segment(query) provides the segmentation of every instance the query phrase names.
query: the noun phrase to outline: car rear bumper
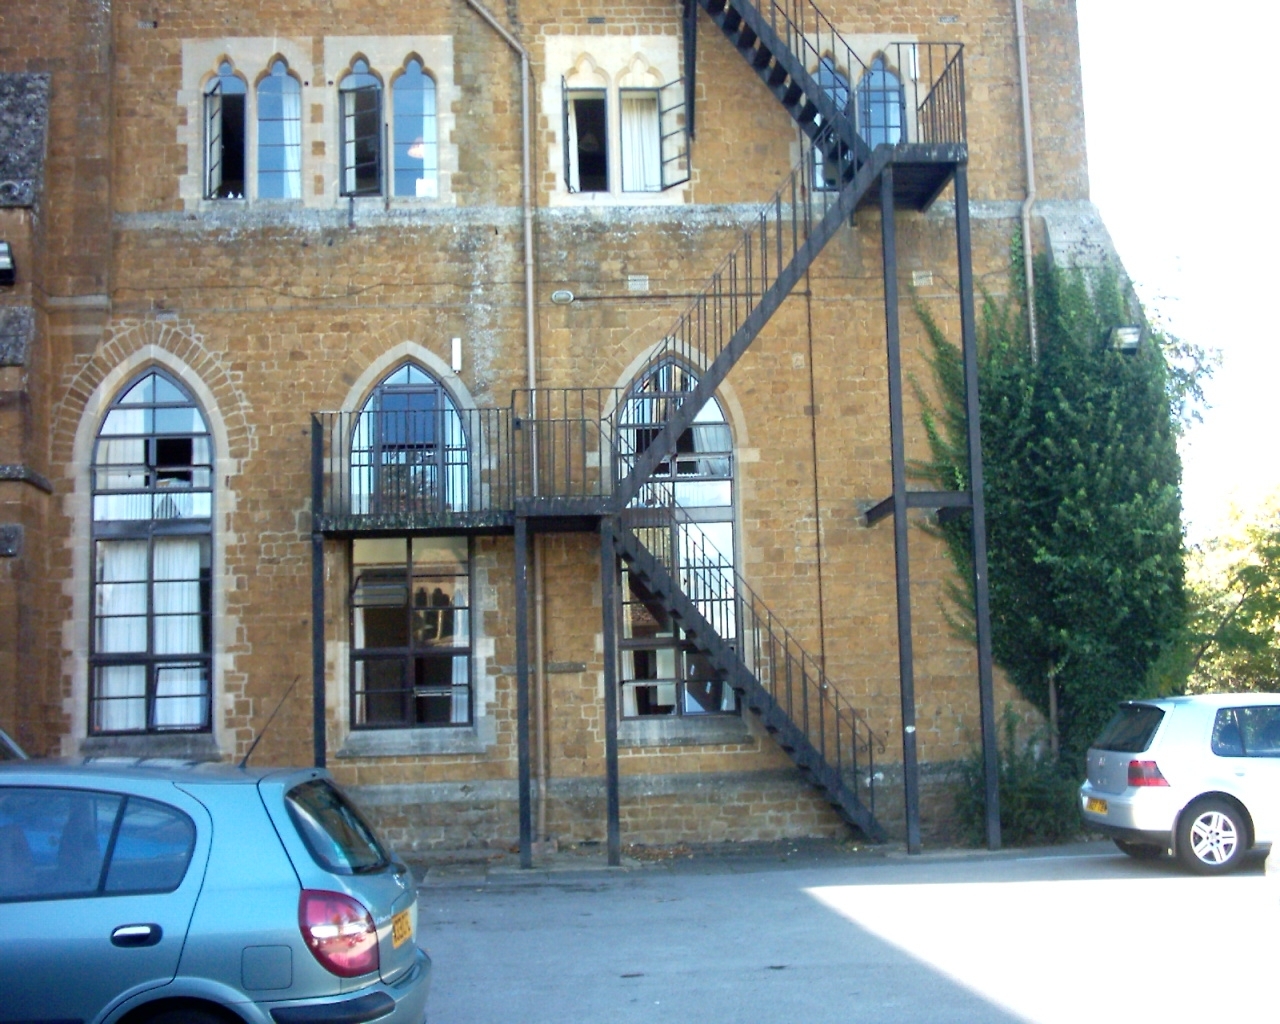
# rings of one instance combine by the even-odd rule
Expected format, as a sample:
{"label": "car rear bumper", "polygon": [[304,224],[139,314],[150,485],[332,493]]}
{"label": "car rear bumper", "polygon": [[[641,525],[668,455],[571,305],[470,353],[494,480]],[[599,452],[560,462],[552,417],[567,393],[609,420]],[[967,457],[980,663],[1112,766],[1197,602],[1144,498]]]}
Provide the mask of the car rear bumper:
{"label": "car rear bumper", "polygon": [[[1119,793],[1106,793],[1095,790],[1091,783],[1085,781],[1080,790],[1080,805],[1085,824],[1109,835],[1122,838],[1129,834],[1171,837],[1182,805],[1171,787],[1130,787]],[[1090,804],[1099,801],[1103,804],[1103,809],[1090,809]],[[1137,835],[1133,835],[1134,841],[1143,841]]]}
{"label": "car rear bumper", "polygon": [[378,983],[350,996],[319,1001],[305,1001],[274,1004],[266,1007],[274,1024],[365,1024],[375,1020],[382,1024],[424,1024],[432,964],[425,952],[419,949],[414,967],[393,985]]}

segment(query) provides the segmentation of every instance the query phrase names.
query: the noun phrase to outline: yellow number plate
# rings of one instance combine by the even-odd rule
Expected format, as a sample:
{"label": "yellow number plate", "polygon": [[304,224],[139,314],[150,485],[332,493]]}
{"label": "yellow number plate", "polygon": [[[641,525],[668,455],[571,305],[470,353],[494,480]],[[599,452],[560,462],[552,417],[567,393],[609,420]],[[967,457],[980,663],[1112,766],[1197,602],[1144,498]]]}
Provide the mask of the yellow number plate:
{"label": "yellow number plate", "polygon": [[412,925],[410,912],[406,910],[394,915],[392,921],[392,931],[393,947],[397,948],[412,936]]}
{"label": "yellow number plate", "polygon": [[1106,814],[1108,807],[1106,800],[1092,797],[1086,799],[1086,810],[1095,813]]}

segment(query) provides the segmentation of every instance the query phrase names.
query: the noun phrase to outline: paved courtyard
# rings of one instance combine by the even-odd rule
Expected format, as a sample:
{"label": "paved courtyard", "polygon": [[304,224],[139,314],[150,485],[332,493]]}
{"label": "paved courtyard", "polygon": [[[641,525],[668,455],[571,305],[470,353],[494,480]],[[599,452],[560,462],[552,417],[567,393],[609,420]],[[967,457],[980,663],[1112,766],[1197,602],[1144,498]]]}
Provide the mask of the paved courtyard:
{"label": "paved courtyard", "polygon": [[1280,893],[1256,862],[1238,874],[1217,878],[1190,877],[1171,863],[1136,863],[1107,843],[1095,842],[1042,850],[923,855],[850,852],[815,843],[709,853],[607,870],[590,857],[560,854],[549,868],[520,873],[508,864],[433,866],[422,885],[420,940],[435,961],[431,1024],[631,1024],[744,1024],[1029,1022],[1255,1020],[1279,1020],[1276,971],[1280,961]]}

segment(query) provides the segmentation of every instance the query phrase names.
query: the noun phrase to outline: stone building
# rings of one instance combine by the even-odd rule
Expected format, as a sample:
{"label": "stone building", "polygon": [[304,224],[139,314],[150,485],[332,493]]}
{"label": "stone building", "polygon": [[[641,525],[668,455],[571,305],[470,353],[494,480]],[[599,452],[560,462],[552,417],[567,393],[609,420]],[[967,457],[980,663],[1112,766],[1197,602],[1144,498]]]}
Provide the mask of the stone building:
{"label": "stone building", "polygon": [[[0,230],[15,272],[0,301],[0,723],[35,753],[242,759],[277,707],[254,761],[325,763],[405,849],[542,841],[666,842],[946,829],[945,769],[980,739],[979,658],[948,626],[943,587],[953,571],[930,534],[907,526],[969,495],[908,495],[904,470],[925,448],[912,379],[928,383],[912,292],[959,341],[974,285],[1005,294],[1011,245],[1034,180],[1029,234],[1037,248],[1079,253],[1104,236],[1088,197],[1075,14],[1071,0],[913,0],[868,4],[705,0],[638,4],[389,0],[373,5],[295,0],[12,0],[0,10]],[[1023,93],[1029,96],[1034,178],[1023,133]],[[1019,71],[1023,6],[1028,76]]]}

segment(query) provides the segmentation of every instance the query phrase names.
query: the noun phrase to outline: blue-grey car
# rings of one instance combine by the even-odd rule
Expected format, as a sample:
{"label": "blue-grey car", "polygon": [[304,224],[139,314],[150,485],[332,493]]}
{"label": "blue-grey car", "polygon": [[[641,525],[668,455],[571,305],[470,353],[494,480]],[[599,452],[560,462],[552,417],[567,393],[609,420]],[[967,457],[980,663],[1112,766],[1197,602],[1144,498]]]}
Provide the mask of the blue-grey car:
{"label": "blue-grey car", "polygon": [[33,761],[0,763],[0,1021],[102,1024],[346,1024],[423,1024],[431,963],[419,946],[415,880],[323,770],[246,770],[218,765],[121,761]]}

